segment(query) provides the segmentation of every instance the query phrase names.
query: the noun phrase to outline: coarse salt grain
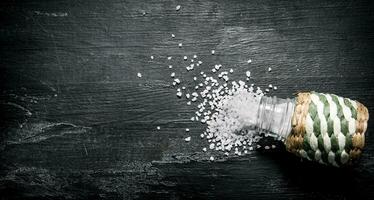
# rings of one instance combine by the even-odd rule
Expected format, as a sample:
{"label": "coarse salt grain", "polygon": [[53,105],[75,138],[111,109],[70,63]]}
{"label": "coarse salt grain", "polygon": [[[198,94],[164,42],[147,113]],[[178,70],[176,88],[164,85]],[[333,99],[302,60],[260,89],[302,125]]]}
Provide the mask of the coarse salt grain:
{"label": "coarse salt grain", "polygon": [[142,74],[138,72],[137,75],[137,77],[141,78],[142,76]]}
{"label": "coarse salt grain", "polygon": [[191,137],[186,137],[184,140],[187,142],[191,141]]}
{"label": "coarse salt grain", "polygon": [[270,68],[269,66],[268,71],[271,72],[272,70],[271,66]]}
{"label": "coarse salt grain", "polygon": [[215,50],[211,50],[211,54],[214,55],[215,54]]}
{"label": "coarse salt grain", "polygon": [[180,43],[178,45],[179,47],[183,47],[181,46],[184,44]]}
{"label": "coarse salt grain", "polygon": [[180,98],[182,96],[182,92],[177,92],[176,95]]}
{"label": "coarse salt grain", "polygon": [[157,130],[160,130],[160,126],[157,126]]}
{"label": "coarse salt grain", "polygon": [[179,11],[181,8],[181,6],[179,5],[176,6],[176,11]]}

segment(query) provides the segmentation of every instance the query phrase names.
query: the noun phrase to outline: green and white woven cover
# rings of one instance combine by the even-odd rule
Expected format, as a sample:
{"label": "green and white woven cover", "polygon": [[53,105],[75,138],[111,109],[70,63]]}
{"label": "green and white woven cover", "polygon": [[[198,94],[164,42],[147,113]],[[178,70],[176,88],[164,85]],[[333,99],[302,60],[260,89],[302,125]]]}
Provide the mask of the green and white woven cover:
{"label": "green and white woven cover", "polygon": [[327,94],[312,92],[308,93],[299,93],[296,99],[296,104],[294,113],[292,119],[292,131],[285,142],[287,150],[303,158],[316,161],[327,165],[340,166],[351,163],[360,156],[365,142],[365,134],[367,127],[367,123],[369,116],[367,108],[359,102],[332,94]]}

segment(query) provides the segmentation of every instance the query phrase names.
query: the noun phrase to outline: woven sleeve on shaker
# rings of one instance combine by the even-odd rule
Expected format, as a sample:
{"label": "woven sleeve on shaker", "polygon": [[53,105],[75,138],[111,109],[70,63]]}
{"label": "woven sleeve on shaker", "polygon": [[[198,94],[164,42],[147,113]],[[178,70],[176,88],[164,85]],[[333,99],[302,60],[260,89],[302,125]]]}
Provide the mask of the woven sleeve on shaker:
{"label": "woven sleeve on shaker", "polygon": [[303,158],[319,162],[323,164],[338,166],[349,164],[360,156],[365,143],[365,134],[369,117],[367,108],[359,102],[355,101],[332,94],[326,94],[312,92],[308,93],[299,93],[297,97],[295,109],[292,119],[292,131],[285,142],[287,150]]}

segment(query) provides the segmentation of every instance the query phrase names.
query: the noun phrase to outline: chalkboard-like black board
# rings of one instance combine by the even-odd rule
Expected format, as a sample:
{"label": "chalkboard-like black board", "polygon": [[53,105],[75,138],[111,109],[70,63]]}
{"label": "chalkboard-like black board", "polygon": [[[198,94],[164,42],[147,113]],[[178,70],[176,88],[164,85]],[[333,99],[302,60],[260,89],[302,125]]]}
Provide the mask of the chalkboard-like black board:
{"label": "chalkboard-like black board", "polygon": [[[300,161],[280,148],[273,151],[258,151],[240,158],[230,158],[209,162],[209,154],[202,151],[207,142],[198,138],[205,126],[189,121],[194,109],[175,97],[175,88],[171,86],[169,64],[174,66],[173,71],[183,75],[185,84],[192,81],[193,73],[187,73],[183,65],[183,56],[198,55],[204,62],[200,69],[207,70],[216,63],[234,68],[233,79],[244,79],[246,70],[250,69],[254,78],[250,80],[262,87],[271,84],[279,86],[273,95],[288,97],[298,91],[311,90],[333,93],[361,101],[372,112],[374,104],[374,27],[374,4],[370,1],[274,1],[268,0],[210,1],[189,0],[185,1],[103,0],[5,1],[0,1],[0,81],[1,87],[0,100],[0,199],[243,199],[372,199],[374,195],[374,141],[370,134],[374,124],[369,120],[367,147],[359,164],[351,168],[335,169]],[[190,128],[191,143],[184,142],[186,126]],[[266,72],[269,66],[273,69],[271,73]],[[137,77],[138,72],[142,72],[142,78]],[[176,11],[178,3],[182,9]],[[177,43],[184,43],[180,49]],[[216,55],[210,55],[213,48]],[[247,59],[253,60],[248,66]]]}

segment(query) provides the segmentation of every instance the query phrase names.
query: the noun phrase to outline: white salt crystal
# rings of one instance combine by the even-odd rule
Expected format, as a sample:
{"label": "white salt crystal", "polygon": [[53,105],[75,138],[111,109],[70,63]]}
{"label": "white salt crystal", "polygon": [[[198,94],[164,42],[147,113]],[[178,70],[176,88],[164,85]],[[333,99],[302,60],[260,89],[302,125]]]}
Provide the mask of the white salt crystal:
{"label": "white salt crystal", "polygon": [[179,43],[178,46],[181,47],[182,47],[182,43]]}
{"label": "white salt crystal", "polygon": [[187,56],[184,56],[184,60],[187,60]]}
{"label": "white salt crystal", "polygon": [[[188,100],[187,105],[191,105],[191,101],[189,101]],[[193,121],[193,120],[192,119],[192,121]]]}
{"label": "white salt crystal", "polygon": [[186,128],[185,131],[188,132],[191,130],[188,128]]}
{"label": "white salt crystal", "polygon": [[177,92],[176,95],[180,98],[182,96],[182,92]]}
{"label": "white salt crystal", "polygon": [[198,55],[193,55],[193,59],[194,57],[196,60],[197,56]]}
{"label": "white salt crystal", "polygon": [[268,71],[271,72],[272,70],[271,66],[270,68],[269,66]]}
{"label": "white salt crystal", "polygon": [[142,76],[142,74],[138,72],[137,75],[137,77],[141,78]]}
{"label": "white salt crystal", "polygon": [[246,71],[246,76],[249,77],[251,76],[251,72],[250,71]]}
{"label": "white salt crystal", "polygon": [[230,69],[229,72],[232,73],[235,71],[232,69]]}
{"label": "white salt crystal", "polygon": [[205,152],[207,151],[207,148],[204,147],[202,150]]}
{"label": "white salt crystal", "polygon": [[196,81],[197,79],[197,77],[193,77],[193,80]]}
{"label": "white salt crystal", "polygon": [[153,60],[154,58],[154,56],[149,57]]}
{"label": "white salt crystal", "polygon": [[200,134],[200,137],[203,138],[204,138],[204,134]]}
{"label": "white salt crystal", "polygon": [[276,90],[277,90],[277,86],[274,86],[273,89]]}
{"label": "white salt crystal", "polygon": [[171,60],[172,57],[170,56],[166,58],[169,60]]}
{"label": "white salt crystal", "polygon": [[214,161],[214,157],[212,156],[210,156],[210,160],[213,161]]}
{"label": "white salt crystal", "polygon": [[160,130],[160,126],[157,126],[157,130]]}
{"label": "white salt crystal", "polygon": [[215,50],[211,50],[211,54],[214,55],[215,54]]}
{"label": "white salt crystal", "polygon": [[180,79],[176,78],[176,79],[173,80],[178,84],[180,83]]}
{"label": "white salt crystal", "polygon": [[273,88],[273,85],[271,84],[268,85],[269,88]]}
{"label": "white salt crystal", "polygon": [[175,38],[175,34],[171,34],[171,37],[174,38]]}
{"label": "white salt crystal", "polygon": [[175,73],[173,71],[170,76],[173,77],[175,77]]}
{"label": "white salt crystal", "polygon": [[250,58],[247,62],[247,63],[251,63],[252,61]]}
{"label": "white salt crystal", "polygon": [[170,70],[172,68],[174,67],[171,65],[168,66]]}
{"label": "white salt crystal", "polygon": [[209,146],[210,149],[214,149],[215,145],[214,143],[211,143]]}
{"label": "white salt crystal", "polygon": [[184,140],[187,142],[191,141],[191,137],[186,137]]}

